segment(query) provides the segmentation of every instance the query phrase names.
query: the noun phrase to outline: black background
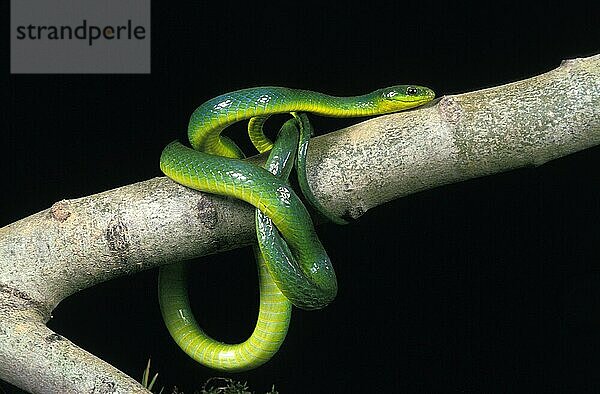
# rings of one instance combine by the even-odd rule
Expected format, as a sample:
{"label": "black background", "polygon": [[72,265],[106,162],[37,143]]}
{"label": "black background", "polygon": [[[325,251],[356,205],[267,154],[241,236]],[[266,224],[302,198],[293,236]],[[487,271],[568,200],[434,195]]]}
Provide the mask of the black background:
{"label": "black background", "polygon": [[[545,392],[600,388],[600,271],[598,263],[600,204],[599,175],[600,149],[592,148],[535,168],[522,169],[423,192],[377,207],[349,226],[324,225],[317,229],[336,267],[340,289],[338,299],[327,309],[311,313],[295,310],[287,340],[273,360],[257,370],[231,376],[246,382],[259,393],[275,385],[281,393],[394,392],[398,391],[501,392],[530,388]],[[431,87],[441,96],[498,85],[536,75],[557,67],[563,59],[599,53],[598,7],[570,1],[561,9],[538,5],[468,5],[403,2],[382,6],[375,2],[274,5],[261,2],[152,2],[152,75],[9,75],[8,49],[3,59],[8,88],[2,88],[9,102],[2,112],[7,115],[0,136],[3,149],[0,159],[4,190],[0,226],[49,207],[54,201],[84,196],[161,175],[157,162],[163,145],[176,138],[183,140],[190,113],[205,100],[227,91],[258,85],[277,85],[310,89],[337,95],[352,95],[399,83],[416,83]],[[49,327],[131,375],[139,378],[149,356],[159,374],[158,384],[191,392],[212,376],[223,376],[194,363],[172,342],[162,322],[156,296],[156,270],[94,286],[62,302],[55,311]],[[241,340],[252,330],[256,311],[256,277],[250,251],[244,249],[202,259],[195,265],[192,296],[198,318],[206,329],[222,340]],[[320,134],[357,121],[311,118]],[[1,6],[8,38],[8,1]]]}

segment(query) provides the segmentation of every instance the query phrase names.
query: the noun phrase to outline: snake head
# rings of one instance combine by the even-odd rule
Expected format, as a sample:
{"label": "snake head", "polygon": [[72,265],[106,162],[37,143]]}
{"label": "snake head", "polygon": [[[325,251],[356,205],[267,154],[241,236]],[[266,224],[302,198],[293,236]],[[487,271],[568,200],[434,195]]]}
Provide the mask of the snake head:
{"label": "snake head", "polygon": [[386,112],[393,112],[415,107],[422,105],[432,100],[435,96],[434,91],[426,87],[414,85],[397,85],[380,90],[380,103],[381,107],[386,109]]}

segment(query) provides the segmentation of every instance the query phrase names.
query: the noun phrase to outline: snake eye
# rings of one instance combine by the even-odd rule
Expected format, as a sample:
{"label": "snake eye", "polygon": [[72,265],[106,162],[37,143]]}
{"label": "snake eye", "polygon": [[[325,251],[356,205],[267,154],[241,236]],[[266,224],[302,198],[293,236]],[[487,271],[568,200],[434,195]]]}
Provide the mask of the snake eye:
{"label": "snake eye", "polygon": [[406,92],[407,95],[417,95],[418,93],[418,89],[412,86],[408,86],[410,87],[407,87]]}

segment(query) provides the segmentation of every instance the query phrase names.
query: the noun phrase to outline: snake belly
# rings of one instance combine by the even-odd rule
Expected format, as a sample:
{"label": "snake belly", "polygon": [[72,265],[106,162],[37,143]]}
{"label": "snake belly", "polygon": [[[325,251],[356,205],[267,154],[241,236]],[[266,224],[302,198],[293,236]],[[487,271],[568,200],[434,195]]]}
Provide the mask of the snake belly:
{"label": "snake belly", "polygon": [[[298,197],[285,181],[266,170],[239,159],[243,155],[237,146],[220,132],[230,125],[242,120],[250,119],[248,127],[250,138],[259,151],[269,150],[274,145],[262,132],[262,125],[272,114],[289,113],[296,117],[296,123],[289,126],[302,130],[307,129],[303,113],[312,113],[324,116],[339,117],[371,116],[399,111],[421,105],[433,99],[435,93],[427,88],[410,85],[400,85],[375,91],[366,95],[349,97],[335,97],[316,92],[278,87],[262,87],[239,90],[216,97],[204,103],[193,112],[188,129],[188,136],[193,149],[189,149],[177,142],[170,143],[161,154],[161,170],[170,178],[183,185],[206,192],[236,197],[254,205],[261,213],[257,214],[257,229],[261,253],[257,254],[259,263],[259,276],[267,275],[260,270],[263,265],[272,281],[288,300],[302,309],[319,309],[330,303],[337,293],[337,284],[330,260],[316,235],[308,212]],[[207,365],[220,369],[235,370],[252,368],[265,362],[263,355],[246,354],[249,362],[231,356],[230,346],[199,336],[202,332],[195,321],[187,303],[187,296],[181,270],[162,275],[170,266],[161,268],[160,290],[161,308],[169,330],[177,342],[189,355],[201,353],[219,361]],[[306,197],[321,212],[325,212],[308,187],[305,171],[306,149],[309,135],[304,134],[297,159],[300,185]],[[279,343],[271,348],[277,350],[287,331],[289,316],[276,321],[272,331],[261,328],[263,342]],[[259,219],[261,214],[272,220],[272,225],[262,223]],[[202,362],[207,358],[191,356]],[[251,341],[257,329],[245,343]],[[261,347],[254,343],[253,348]],[[279,232],[283,238],[277,238]]]}

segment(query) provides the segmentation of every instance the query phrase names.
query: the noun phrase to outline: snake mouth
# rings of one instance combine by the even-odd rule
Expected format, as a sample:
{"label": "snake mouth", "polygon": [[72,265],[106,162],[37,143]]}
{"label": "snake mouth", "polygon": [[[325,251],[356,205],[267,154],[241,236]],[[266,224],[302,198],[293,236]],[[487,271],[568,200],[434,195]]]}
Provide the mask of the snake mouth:
{"label": "snake mouth", "polygon": [[413,107],[420,106],[429,102],[433,100],[434,96],[427,96],[429,97],[422,98],[417,100],[413,99],[398,100],[400,101],[407,104],[411,105],[411,107]]}

